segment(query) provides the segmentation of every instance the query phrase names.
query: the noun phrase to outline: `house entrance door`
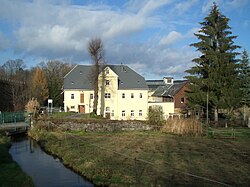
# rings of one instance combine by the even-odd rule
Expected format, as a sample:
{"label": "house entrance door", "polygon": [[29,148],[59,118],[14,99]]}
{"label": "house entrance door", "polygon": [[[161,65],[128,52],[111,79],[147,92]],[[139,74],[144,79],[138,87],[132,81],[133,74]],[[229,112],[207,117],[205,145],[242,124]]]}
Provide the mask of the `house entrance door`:
{"label": "house entrance door", "polygon": [[105,114],[106,119],[110,119],[110,112],[106,112],[106,116]]}
{"label": "house entrance door", "polygon": [[85,113],[85,105],[79,105],[79,113]]}

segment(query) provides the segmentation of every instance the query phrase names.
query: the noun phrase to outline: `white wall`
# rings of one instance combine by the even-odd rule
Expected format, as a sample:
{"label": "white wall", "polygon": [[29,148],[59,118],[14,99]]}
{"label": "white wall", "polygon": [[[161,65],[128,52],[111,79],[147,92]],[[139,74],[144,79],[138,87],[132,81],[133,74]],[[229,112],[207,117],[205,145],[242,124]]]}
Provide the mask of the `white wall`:
{"label": "white wall", "polygon": [[[79,108],[78,110],[79,105],[85,105],[85,112],[88,113],[92,112],[93,110],[93,99],[90,99],[90,94],[93,94],[94,92],[95,91],[87,90],[65,90],[64,93],[64,110],[66,111],[75,112],[79,112]],[[84,103],[80,103],[80,96],[83,92],[84,96]],[[74,99],[71,99],[71,94],[74,94]],[[73,107],[75,108],[72,108]]]}
{"label": "white wall", "polygon": [[[118,90],[118,108],[117,106],[118,115],[117,115],[119,120],[146,120],[147,116],[148,108],[148,90]],[[134,116],[131,116],[131,110],[135,111],[134,112]],[[124,110],[125,112],[125,116],[122,116],[122,111]],[[139,111],[141,110],[142,112],[142,116],[139,115]],[[122,98],[122,94],[125,94],[125,98]],[[131,98],[131,94],[135,95],[134,96],[134,98]],[[140,94],[142,94],[142,98],[140,98]]]}
{"label": "white wall", "polygon": [[150,102],[152,103],[148,103],[148,108],[151,106],[160,106],[162,107],[165,119],[167,119],[169,117],[169,113],[174,113],[174,102]]}

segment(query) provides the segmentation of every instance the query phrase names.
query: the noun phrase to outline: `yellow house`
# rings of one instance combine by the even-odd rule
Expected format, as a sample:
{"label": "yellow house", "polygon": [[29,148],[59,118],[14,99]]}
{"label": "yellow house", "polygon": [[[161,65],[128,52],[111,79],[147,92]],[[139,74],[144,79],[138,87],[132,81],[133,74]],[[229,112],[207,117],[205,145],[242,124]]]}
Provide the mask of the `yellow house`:
{"label": "yellow house", "polygon": [[[144,120],[147,118],[148,106],[148,87],[144,78],[140,75],[127,66],[123,65],[106,65],[103,69],[99,74],[99,80],[98,85],[99,85],[97,114],[101,114],[105,117],[115,120]],[[92,66],[84,65],[76,65],[64,78],[64,105],[65,111],[69,111],[83,113],[91,113],[93,110],[94,92],[93,87],[91,83],[91,78]]]}

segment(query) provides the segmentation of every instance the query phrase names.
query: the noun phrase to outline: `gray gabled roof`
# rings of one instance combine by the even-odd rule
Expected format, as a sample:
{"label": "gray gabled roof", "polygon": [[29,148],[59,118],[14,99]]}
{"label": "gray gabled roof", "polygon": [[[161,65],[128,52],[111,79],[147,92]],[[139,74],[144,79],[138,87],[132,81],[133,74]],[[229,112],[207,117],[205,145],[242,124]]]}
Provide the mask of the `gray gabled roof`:
{"label": "gray gabled roof", "polygon": [[144,78],[133,70],[127,66],[123,65],[108,65],[118,76],[118,89],[122,90],[125,89],[148,89],[148,87]]}
{"label": "gray gabled roof", "polygon": [[[127,66],[123,65],[107,65],[104,67],[108,67],[115,72],[118,76],[118,89],[122,90],[125,89],[148,89],[148,87],[144,78],[140,75]],[[91,79],[89,78],[91,73],[92,69],[93,66],[89,65],[76,65],[64,78],[64,89],[82,89],[91,90],[92,88]]]}
{"label": "gray gabled roof", "polygon": [[155,90],[160,86],[164,86],[165,84],[163,80],[146,80],[146,82],[148,86],[149,90],[154,91]]}
{"label": "gray gabled roof", "polygon": [[152,96],[161,97],[174,97],[180,90],[188,81],[186,80],[178,80],[173,82],[175,83],[171,84],[165,84],[163,80],[162,81],[158,80],[148,80],[146,81],[150,90],[154,91],[154,94],[153,92]]}
{"label": "gray gabled roof", "polygon": [[84,89],[88,90],[92,89],[92,87],[91,82],[89,77],[91,70],[92,66],[86,65],[76,65],[66,76],[65,74],[64,81],[64,89]]}

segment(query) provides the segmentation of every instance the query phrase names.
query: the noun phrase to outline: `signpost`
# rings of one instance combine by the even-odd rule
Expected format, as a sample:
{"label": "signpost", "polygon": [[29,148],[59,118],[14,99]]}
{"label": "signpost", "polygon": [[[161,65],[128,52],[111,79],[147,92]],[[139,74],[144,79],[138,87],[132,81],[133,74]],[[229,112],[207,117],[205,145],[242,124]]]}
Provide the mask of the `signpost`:
{"label": "signpost", "polygon": [[48,99],[48,113],[52,114],[53,102],[53,100],[52,99]]}

